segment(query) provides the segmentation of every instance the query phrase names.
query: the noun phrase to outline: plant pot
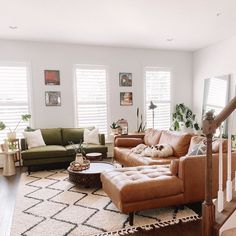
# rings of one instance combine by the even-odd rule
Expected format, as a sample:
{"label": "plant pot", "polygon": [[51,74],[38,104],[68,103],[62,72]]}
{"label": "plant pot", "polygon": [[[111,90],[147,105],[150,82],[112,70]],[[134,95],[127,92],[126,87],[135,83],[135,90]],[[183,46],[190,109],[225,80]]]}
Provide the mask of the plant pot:
{"label": "plant pot", "polygon": [[76,155],[75,162],[82,165],[84,161],[84,158],[82,154],[81,153],[77,153]]}
{"label": "plant pot", "polygon": [[8,135],[7,136],[8,140],[11,140],[16,139],[16,132],[10,132],[6,134]]}
{"label": "plant pot", "polygon": [[118,128],[114,129],[111,129],[112,134],[116,135],[117,133],[118,135]]}

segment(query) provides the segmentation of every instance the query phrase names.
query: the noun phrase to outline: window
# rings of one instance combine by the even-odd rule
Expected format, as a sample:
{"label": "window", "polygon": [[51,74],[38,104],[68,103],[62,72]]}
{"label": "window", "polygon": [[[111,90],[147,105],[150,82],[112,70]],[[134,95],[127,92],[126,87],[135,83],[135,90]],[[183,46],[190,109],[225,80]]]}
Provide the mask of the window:
{"label": "window", "polygon": [[[204,89],[203,106],[202,115],[204,116],[206,112],[212,110],[214,111],[214,115],[218,115],[226,105],[228,103],[229,99],[229,89],[230,77],[227,75],[223,76],[222,76],[205,79],[204,84]],[[228,120],[228,118],[223,124],[223,134],[227,135]],[[217,129],[215,133],[215,136],[219,136],[221,130]]]}
{"label": "window", "polygon": [[[14,129],[21,118],[21,115],[29,113],[28,87],[28,67],[24,64],[9,64],[5,65],[0,63],[0,121],[3,121],[7,127]],[[6,137],[10,129],[6,128],[0,132],[0,141],[3,141]],[[18,128],[17,131],[18,136],[20,136],[25,128],[25,124],[21,123]]]}
{"label": "window", "polygon": [[[145,68],[145,89],[146,99],[145,104],[146,116],[147,128],[153,127],[160,129],[169,129],[171,125],[171,74],[170,70],[166,70],[155,68]],[[153,110],[150,110],[149,107],[151,101],[158,107]],[[154,125],[153,122],[153,112],[154,110]]]}
{"label": "window", "polygon": [[229,95],[229,79],[226,75],[221,77],[217,77],[208,79],[205,80],[204,88],[204,92],[203,111],[203,116],[207,111],[211,110],[214,110],[214,115],[216,115],[220,113],[223,108],[224,108],[228,101]]}
{"label": "window", "polygon": [[99,129],[99,132],[102,133],[107,134],[107,125],[108,121],[107,114],[107,72],[106,67],[102,66],[81,66],[77,65],[75,73],[76,81],[76,116],[77,126],[82,127],[94,126]]}

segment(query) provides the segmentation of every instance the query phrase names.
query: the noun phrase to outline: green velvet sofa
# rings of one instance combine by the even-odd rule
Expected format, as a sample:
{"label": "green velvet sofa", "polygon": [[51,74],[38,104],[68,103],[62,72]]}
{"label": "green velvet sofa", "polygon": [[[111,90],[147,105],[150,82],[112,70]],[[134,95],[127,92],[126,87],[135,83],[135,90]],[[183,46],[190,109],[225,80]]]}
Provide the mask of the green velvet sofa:
{"label": "green velvet sofa", "polygon": [[[27,143],[25,139],[21,139],[21,148],[22,150],[21,155],[23,163],[23,166],[28,167],[28,171],[30,175],[31,167],[50,164],[59,163],[69,163],[75,159],[75,155],[73,147],[68,143],[71,141],[75,144],[79,144],[83,138],[84,128],[51,128],[49,129],[40,129],[46,146],[31,148],[33,149],[27,149]],[[100,144],[88,144],[84,145],[85,153],[97,152],[102,153],[103,158],[106,158],[108,149],[105,145],[105,139],[104,134],[99,134],[99,138]]]}

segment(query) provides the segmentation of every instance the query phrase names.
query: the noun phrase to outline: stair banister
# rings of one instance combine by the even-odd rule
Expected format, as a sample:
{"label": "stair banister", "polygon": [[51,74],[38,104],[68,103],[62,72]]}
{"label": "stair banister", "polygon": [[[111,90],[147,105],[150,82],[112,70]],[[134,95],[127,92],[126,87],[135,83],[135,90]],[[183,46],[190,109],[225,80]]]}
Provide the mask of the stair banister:
{"label": "stair banister", "polygon": [[[226,198],[227,202],[230,202],[232,199],[232,178],[231,180],[232,170],[231,168],[232,164],[232,158],[231,149],[232,151],[231,144],[231,128],[229,128],[228,131],[228,143],[227,160],[227,174],[226,191]],[[229,123],[228,127],[231,127],[231,124],[229,119]]]}
{"label": "stair banister", "polygon": [[217,204],[218,202],[218,212],[222,212],[224,208],[224,200],[223,183],[223,156],[222,133],[222,124],[220,127],[220,137],[219,154],[219,186],[217,200],[218,198]]}
{"label": "stair banister", "polygon": [[213,112],[207,112],[202,126],[203,132],[206,136],[207,140],[207,152],[206,157],[205,180],[205,200],[202,205],[202,235],[207,236],[212,236],[213,234],[213,226],[215,219],[215,207],[212,201],[212,137],[216,130],[227,117],[235,110],[236,106],[236,97],[234,97],[219,114],[214,119]]}

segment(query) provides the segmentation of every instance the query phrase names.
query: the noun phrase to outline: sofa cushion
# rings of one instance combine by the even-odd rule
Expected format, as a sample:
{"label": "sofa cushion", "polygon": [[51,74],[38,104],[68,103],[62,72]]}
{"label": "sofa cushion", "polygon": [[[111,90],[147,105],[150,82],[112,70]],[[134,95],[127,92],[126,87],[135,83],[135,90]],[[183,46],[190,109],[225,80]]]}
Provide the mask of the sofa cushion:
{"label": "sofa cushion", "polygon": [[205,145],[205,141],[204,143],[203,141],[195,145],[192,149],[193,150],[188,150],[190,151],[186,154],[189,156],[193,156],[202,155],[206,154],[207,148],[206,143]]}
{"label": "sofa cushion", "polygon": [[96,129],[90,130],[86,128],[84,130],[84,134],[83,139],[84,137],[84,143],[91,144],[100,144],[99,139],[99,130],[97,127]]}
{"label": "sofa cushion", "polygon": [[179,157],[183,156],[187,154],[189,148],[190,142],[192,135],[187,133],[183,133],[171,131],[162,131],[161,137],[160,138],[159,143],[163,143],[170,144],[172,147],[174,152],[174,156]]}
{"label": "sofa cushion", "polygon": [[115,147],[114,150],[115,158],[118,162],[123,164],[125,166],[133,166],[152,165],[161,165],[170,164],[172,160],[176,159],[176,157],[172,156],[165,158],[156,158],[141,156],[143,155],[133,153],[130,148],[123,148]]}
{"label": "sofa cushion", "polygon": [[118,195],[122,203],[131,203],[143,201],[147,201],[152,199],[159,198],[176,195],[183,193],[183,181],[172,175],[170,171],[169,166],[160,166],[156,165],[154,166],[145,166],[135,167],[121,168],[106,172],[101,174],[101,179],[103,183],[108,184],[113,191],[113,193]]}
{"label": "sofa cushion", "polygon": [[64,146],[68,145],[70,141],[71,141],[76,144],[80,143],[82,141],[83,143],[84,128],[62,128],[62,136],[63,144]]}
{"label": "sofa cushion", "polygon": [[[106,153],[108,149],[106,146],[102,145],[98,144],[100,145],[94,144],[86,144],[88,145],[84,145],[84,149],[85,153],[97,152],[102,153]],[[74,148],[73,150],[73,145],[66,145],[65,148],[70,155],[74,155],[73,154],[75,155]],[[77,146],[77,144],[74,145]]]}
{"label": "sofa cushion", "polygon": [[42,134],[44,141],[46,145],[62,145],[62,141],[61,128],[51,128],[47,129],[41,129]]}
{"label": "sofa cushion", "polygon": [[29,150],[23,151],[21,152],[22,158],[23,159],[32,159],[45,158],[49,158],[63,157],[68,155],[67,151],[66,151],[65,147],[58,145],[48,145],[46,146],[40,147],[36,147]]}
{"label": "sofa cushion", "polygon": [[[204,142],[206,145],[206,137],[202,136],[193,136],[191,139],[190,145],[189,148],[188,153],[191,152],[196,145],[202,142]],[[218,138],[213,138],[212,147],[212,152],[214,153],[218,153],[219,151],[220,139]],[[223,152],[227,152],[227,139],[223,139]]]}
{"label": "sofa cushion", "polygon": [[145,132],[144,140],[144,144],[148,146],[156,145],[159,141],[161,136],[162,131],[160,130],[149,128],[151,129],[147,129]]}

